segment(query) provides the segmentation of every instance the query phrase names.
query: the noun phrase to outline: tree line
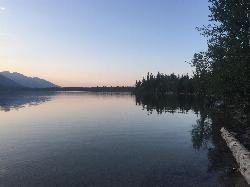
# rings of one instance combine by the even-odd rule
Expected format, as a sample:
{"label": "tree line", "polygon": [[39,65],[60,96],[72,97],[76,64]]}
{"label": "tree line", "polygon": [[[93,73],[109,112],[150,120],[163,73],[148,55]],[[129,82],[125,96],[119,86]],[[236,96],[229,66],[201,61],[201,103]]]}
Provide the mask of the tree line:
{"label": "tree line", "polygon": [[193,58],[189,63],[194,69],[193,74],[190,78],[189,76],[164,75],[159,73],[155,76],[148,74],[146,80],[144,77],[141,81],[136,81],[135,91],[138,93],[142,92],[166,94],[169,91],[179,93],[189,93],[201,95],[208,95],[216,99],[222,100],[227,103],[237,103],[245,110],[249,110],[250,100],[250,0],[209,0],[209,8],[210,12],[209,19],[209,25],[197,29],[207,40],[207,50],[195,53]]}
{"label": "tree line", "polygon": [[196,87],[201,93],[205,93],[224,101],[225,103],[237,105],[242,109],[249,113],[250,97],[250,0],[209,0],[210,5],[209,6],[210,13],[209,17],[210,24],[202,27],[198,29],[207,40],[208,47],[207,51],[204,51],[196,53],[190,63],[195,68],[193,76],[197,83]]}
{"label": "tree line", "polygon": [[164,74],[158,72],[156,76],[151,73],[147,74],[146,78],[144,78],[144,76],[142,80],[136,81],[135,88],[135,93],[139,94],[160,95],[164,95],[167,93],[171,93],[178,94],[176,93],[188,94],[192,94],[194,93],[193,80],[188,74],[186,75],[176,75],[173,73],[169,75]]}

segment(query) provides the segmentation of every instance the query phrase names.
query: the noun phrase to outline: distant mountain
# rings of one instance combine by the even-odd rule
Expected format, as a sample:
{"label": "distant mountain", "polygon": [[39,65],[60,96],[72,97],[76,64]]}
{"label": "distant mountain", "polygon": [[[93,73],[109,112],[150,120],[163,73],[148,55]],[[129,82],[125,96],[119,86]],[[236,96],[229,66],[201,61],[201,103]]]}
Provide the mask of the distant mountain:
{"label": "distant mountain", "polygon": [[5,78],[9,79],[19,85],[23,87],[32,88],[47,88],[58,87],[58,86],[46,80],[38,78],[39,77],[28,77],[22,74],[15,72],[11,73],[8,71],[3,71],[5,72],[0,72],[0,75],[4,76]]}
{"label": "distant mountain", "polygon": [[19,88],[24,87],[14,81],[2,75],[0,75],[0,87],[9,88]]}

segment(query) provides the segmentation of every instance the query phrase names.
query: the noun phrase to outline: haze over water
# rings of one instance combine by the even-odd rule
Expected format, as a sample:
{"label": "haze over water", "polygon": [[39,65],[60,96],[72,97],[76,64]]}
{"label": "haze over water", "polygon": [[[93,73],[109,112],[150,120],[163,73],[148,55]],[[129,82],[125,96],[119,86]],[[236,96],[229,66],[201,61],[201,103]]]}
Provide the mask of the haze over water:
{"label": "haze over water", "polygon": [[[208,140],[204,146],[198,150],[193,139],[200,137],[192,137],[192,133],[195,128],[200,115],[192,110],[182,110],[172,105],[175,101],[169,99],[169,105],[165,106],[168,112],[162,112],[154,110],[145,110],[150,108],[148,103],[136,103],[135,97],[128,94],[105,94],[77,92],[73,93],[40,92],[32,93],[15,94],[1,97],[0,102],[1,109],[0,114],[0,186],[124,186],[205,186],[226,186],[226,184],[245,184],[241,176],[229,172],[223,163],[219,162],[220,157],[213,156],[219,146]],[[224,157],[227,166],[231,168],[234,163],[229,155],[225,153]]]}

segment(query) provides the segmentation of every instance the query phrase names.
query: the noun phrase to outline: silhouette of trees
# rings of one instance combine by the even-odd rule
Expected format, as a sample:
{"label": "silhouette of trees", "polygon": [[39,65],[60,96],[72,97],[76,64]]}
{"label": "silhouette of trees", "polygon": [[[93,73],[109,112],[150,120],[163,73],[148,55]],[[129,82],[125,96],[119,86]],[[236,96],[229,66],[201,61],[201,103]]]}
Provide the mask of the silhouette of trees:
{"label": "silhouette of trees", "polygon": [[211,97],[215,100],[223,101],[226,106],[234,106],[237,111],[241,110],[241,114],[250,113],[250,0],[209,0],[210,20],[209,25],[198,28],[202,35],[207,38],[208,47],[207,51],[195,53],[193,58],[190,62],[191,66],[195,68],[192,76],[184,75],[179,76],[174,74],[168,75],[158,73],[156,76],[148,73],[146,77],[136,82],[135,93],[139,94],[162,95],[170,93],[179,94],[190,94],[207,96]]}
{"label": "silhouette of trees", "polygon": [[143,76],[142,80],[136,81],[135,88],[135,93],[143,94],[156,95],[164,95],[168,93],[183,94],[191,94],[194,92],[193,83],[193,79],[188,76],[190,75],[176,75],[173,73],[169,75],[163,74],[158,72],[157,75],[153,75],[152,73],[148,73],[146,77],[146,80]]}
{"label": "silhouette of trees", "polygon": [[202,35],[207,38],[208,46],[208,50],[205,52],[196,53],[191,63],[191,64],[195,69],[194,73],[195,87],[198,92],[205,92],[228,103],[241,103],[243,107],[249,106],[250,100],[250,19],[250,0],[209,0],[210,5],[209,7],[210,13],[209,17],[210,24],[201,28],[198,28]]}

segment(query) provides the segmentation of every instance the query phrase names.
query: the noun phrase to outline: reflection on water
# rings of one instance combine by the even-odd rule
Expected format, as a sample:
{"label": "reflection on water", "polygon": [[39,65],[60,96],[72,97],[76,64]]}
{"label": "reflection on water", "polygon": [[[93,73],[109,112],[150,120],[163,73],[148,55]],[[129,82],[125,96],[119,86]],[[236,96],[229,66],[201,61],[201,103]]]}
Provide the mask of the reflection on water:
{"label": "reflection on water", "polygon": [[155,110],[158,114],[167,113],[165,112],[172,113],[180,112],[182,113],[186,113],[191,110],[195,112],[197,114],[202,105],[205,105],[204,101],[195,97],[187,96],[179,95],[181,96],[174,95],[170,95],[162,97],[156,96],[158,97],[153,97],[149,96],[145,95],[147,96],[136,96],[136,104],[140,105],[142,106],[144,110],[146,110],[150,113],[154,112]]}
{"label": "reflection on water", "polygon": [[35,92],[29,91],[31,92],[23,92],[15,93],[15,92],[0,94],[0,110],[7,112],[13,109],[17,109],[22,108],[26,106],[38,105],[44,102],[49,101],[51,96],[56,94],[53,92]]}
{"label": "reflection on water", "polygon": [[191,138],[194,149],[198,151],[201,149],[203,150],[207,150],[208,161],[208,172],[213,173],[221,173],[218,177],[218,182],[226,186],[249,186],[242,177],[239,172],[235,170],[238,167],[230,151],[225,144],[224,140],[220,137],[220,131],[221,127],[226,127],[233,130],[232,126],[234,127],[238,125],[239,129],[239,124],[233,120],[229,113],[216,111],[209,102],[200,98],[196,98],[191,96],[184,96],[171,95],[162,98],[160,97],[147,97],[149,96],[142,97],[136,96],[136,104],[141,105],[144,111],[146,109],[151,115],[154,110],[159,114],[166,112],[174,113],[178,112],[185,113],[191,110],[198,115],[198,119],[197,119],[195,124],[193,124],[191,132]]}
{"label": "reflection on water", "polygon": [[72,93],[64,92],[31,92],[0,96],[0,116],[1,120],[0,131],[0,186],[247,186],[243,178],[235,171],[231,169],[237,166],[219,134],[220,127],[224,125],[228,116],[224,113],[215,112],[207,101],[191,97],[171,96],[162,98],[136,97],[129,94],[109,94],[76,92]]}
{"label": "reflection on water", "polygon": [[[22,92],[21,92],[0,93],[0,111],[3,111],[8,112],[12,110],[17,110],[21,108],[32,106],[35,106],[51,100],[54,97],[60,95],[74,95],[91,94],[89,92],[75,91],[62,92],[58,91],[59,92],[49,91],[51,92],[45,91],[24,91]],[[100,96],[103,97],[107,96],[120,97],[126,95],[132,95],[125,92],[118,93],[106,92],[103,93],[99,92],[94,92],[90,95]]]}

